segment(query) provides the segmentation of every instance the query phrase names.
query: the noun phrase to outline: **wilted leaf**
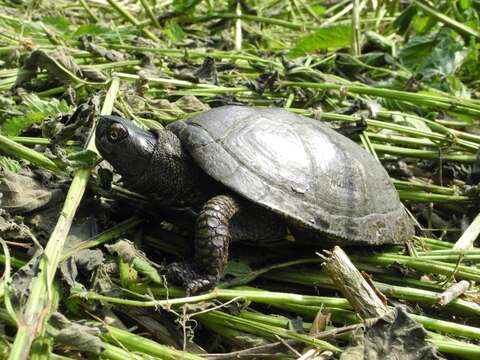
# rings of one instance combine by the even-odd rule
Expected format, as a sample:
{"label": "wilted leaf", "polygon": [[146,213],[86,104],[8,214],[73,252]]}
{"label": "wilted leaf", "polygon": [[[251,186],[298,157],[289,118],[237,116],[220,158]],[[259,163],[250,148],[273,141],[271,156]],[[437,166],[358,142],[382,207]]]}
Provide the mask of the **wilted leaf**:
{"label": "wilted leaf", "polygon": [[58,48],[54,51],[49,52],[42,50],[33,50],[30,54],[24,61],[21,72],[19,72],[15,83],[15,87],[24,86],[37,77],[39,69],[46,71],[51,79],[55,79],[61,83],[66,84],[77,81],[81,78],[94,81],[105,81],[106,78],[98,70],[91,68],[86,68],[84,72],[65,48]]}
{"label": "wilted leaf", "polygon": [[103,343],[99,337],[101,334],[101,330],[97,327],[88,326],[70,321],[63,315],[59,313],[54,313],[50,320],[51,325],[56,329],[51,331],[56,343],[66,345],[76,350],[92,353],[98,356],[104,349]]}
{"label": "wilted leaf", "polygon": [[30,261],[14,273],[12,277],[12,283],[11,285],[12,295],[11,299],[14,307],[18,309],[22,309],[27,301],[30,294],[30,287],[32,280],[37,274],[39,261],[40,261],[40,256],[34,256]]}
{"label": "wilted leaf", "polygon": [[86,249],[79,252],[73,256],[61,263],[60,268],[62,274],[64,279],[71,287],[74,285],[78,275],[78,269],[80,269],[83,274],[87,273],[88,274],[92,272],[96,268],[102,264],[104,259],[102,251],[98,249]]}
{"label": "wilted leaf", "polygon": [[56,203],[64,197],[62,189],[50,189],[44,186],[34,178],[32,173],[25,171],[21,173],[14,173],[7,170],[0,177],[0,191],[2,195],[1,207],[11,213],[18,214],[27,213],[42,207],[52,202]]}
{"label": "wilted leaf", "polygon": [[377,319],[373,319],[369,320],[365,327],[359,328],[355,333],[353,340],[355,345],[347,348],[340,356],[340,360],[362,360],[387,359],[422,360],[440,360],[445,358],[438,356],[435,349],[427,340],[427,333],[423,327],[410,318],[403,308],[397,307],[384,316]]}
{"label": "wilted leaf", "polygon": [[289,57],[298,57],[303,55],[321,50],[329,49],[332,50],[348,46],[351,41],[351,25],[336,25],[334,26],[326,27],[318,30],[299,39],[293,49],[288,54]]}
{"label": "wilted leaf", "polygon": [[210,109],[209,105],[202,102],[196,97],[193,95],[185,95],[175,102],[174,104],[183,111],[187,113],[192,112],[197,112],[206,111]]}

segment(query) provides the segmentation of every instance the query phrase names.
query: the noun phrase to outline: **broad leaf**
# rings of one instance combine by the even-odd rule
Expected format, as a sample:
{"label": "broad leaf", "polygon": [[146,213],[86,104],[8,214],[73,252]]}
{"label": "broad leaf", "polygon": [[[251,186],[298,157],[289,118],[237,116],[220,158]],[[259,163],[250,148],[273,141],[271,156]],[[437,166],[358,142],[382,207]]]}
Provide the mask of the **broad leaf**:
{"label": "broad leaf", "polygon": [[349,46],[351,42],[352,31],[350,25],[336,25],[334,26],[322,28],[299,39],[293,49],[288,54],[288,56],[293,58],[321,50],[333,50]]}
{"label": "broad leaf", "polygon": [[431,78],[435,76],[446,77],[454,74],[463,63],[469,51],[464,47],[463,43],[458,37],[454,36],[452,31],[448,29],[443,29],[437,33],[413,37],[400,52],[399,57],[401,62],[414,73],[420,75],[425,79]]}

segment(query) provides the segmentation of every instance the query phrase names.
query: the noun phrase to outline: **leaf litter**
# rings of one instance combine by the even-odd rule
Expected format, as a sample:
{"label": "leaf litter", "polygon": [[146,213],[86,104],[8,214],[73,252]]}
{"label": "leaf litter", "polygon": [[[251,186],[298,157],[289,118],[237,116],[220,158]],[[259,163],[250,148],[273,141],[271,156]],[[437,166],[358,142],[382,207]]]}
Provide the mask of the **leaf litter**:
{"label": "leaf litter", "polygon": [[[75,170],[92,167],[92,177],[67,239],[57,276],[38,300],[46,301],[50,320],[39,326],[38,342],[47,341],[49,346],[32,346],[30,355],[75,358],[204,358],[375,359],[393,355],[388,346],[409,348],[411,340],[427,340],[413,346],[413,360],[426,350],[431,358],[472,359],[480,357],[477,285],[444,307],[437,307],[437,296],[464,278],[476,282],[480,277],[475,241],[480,231],[475,221],[478,211],[479,88],[478,55],[479,4],[474,1],[413,2],[277,1],[81,1],[75,4],[61,0],[54,3],[0,1],[0,189],[1,193],[0,234],[9,251],[0,256],[5,271],[12,265],[13,276],[2,281],[0,319],[5,326],[0,347],[3,355],[17,352],[16,326],[9,302],[18,316],[25,313],[33,277],[38,277],[44,249],[56,225]],[[417,235],[405,246],[347,250],[355,266],[369,275],[370,281],[396,309],[396,317],[380,319],[359,337],[358,317],[320,267],[311,250],[279,246],[265,250],[234,244],[226,279],[216,291],[186,299],[182,291],[165,282],[162,266],[192,253],[192,214],[179,208],[170,213],[145,204],[145,199],[122,188],[117,175],[107,178],[95,152],[81,150],[113,78],[120,79],[120,88],[113,104],[113,114],[129,118],[145,128],[156,128],[224,104],[276,106],[332,124],[341,132],[353,124],[365,127],[357,140],[381,160],[417,225]],[[112,234],[123,220],[144,217],[146,223]],[[360,44],[352,44],[355,19],[351,11],[360,11]],[[319,313],[326,315],[320,329],[311,330]],[[458,248],[459,237],[467,237],[468,248]],[[351,344],[357,344],[357,357],[351,357]],[[385,325],[398,326],[404,337]]]}

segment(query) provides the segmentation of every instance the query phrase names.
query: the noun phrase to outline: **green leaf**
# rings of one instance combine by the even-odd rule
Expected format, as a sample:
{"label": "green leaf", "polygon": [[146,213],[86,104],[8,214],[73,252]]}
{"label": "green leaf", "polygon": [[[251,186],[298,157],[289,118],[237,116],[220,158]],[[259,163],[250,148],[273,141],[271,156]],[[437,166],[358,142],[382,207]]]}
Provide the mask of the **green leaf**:
{"label": "green leaf", "polygon": [[110,31],[112,31],[107,28],[103,27],[96,24],[84,24],[80,26],[79,26],[77,30],[73,33],[73,38],[77,38],[81,36],[86,34],[93,35],[99,35],[107,33]]}
{"label": "green leaf", "polygon": [[313,5],[315,6],[311,6],[311,8],[315,13],[317,15],[321,17],[325,14],[327,9],[324,7],[320,5]]}
{"label": "green leaf", "polygon": [[21,170],[21,166],[19,162],[16,160],[4,156],[0,156],[0,168],[4,170],[7,170],[12,172],[17,173]]}
{"label": "green leaf", "polygon": [[419,35],[425,34],[431,31],[433,27],[437,24],[438,21],[434,18],[429,16],[419,16],[419,15],[414,18],[412,22],[412,26],[415,32]]}
{"label": "green leaf", "polygon": [[185,35],[184,31],[183,31],[182,27],[179,26],[177,22],[173,20],[170,20],[166,22],[164,32],[165,30],[165,34],[170,40],[175,41],[179,41],[183,39]]}
{"label": "green leaf", "polygon": [[11,136],[15,136],[32,125],[41,123],[46,117],[57,115],[60,113],[70,112],[71,108],[64,100],[59,101],[58,99],[54,98],[47,100],[43,100],[34,94],[28,94],[23,96],[23,100],[18,109],[16,109],[24,114],[8,118],[0,127],[0,132],[4,135]]}
{"label": "green leaf", "polygon": [[289,57],[298,57],[303,55],[321,50],[331,49],[332,50],[349,46],[351,42],[351,25],[334,25],[336,26],[327,27],[320,29],[299,39],[293,49],[288,54]]}
{"label": "green leaf", "polygon": [[469,0],[459,0],[458,4],[461,9],[464,10],[468,9],[472,7],[472,2]]}
{"label": "green leaf", "polygon": [[67,156],[67,159],[71,161],[76,161],[81,162],[85,164],[88,164],[93,167],[98,159],[97,153],[93,151],[89,150],[80,150],[82,151],[74,152],[72,153]]}
{"label": "green leaf", "polygon": [[201,1],[202,0],[173,0],[173,4],[175,8],[175,12],[180,15],[185,15],[188,13],[192,13],[195,8]]}
{"label": "green leaf", "polygon": [[436,76],[443,78],[454,74],[460,67],[467,56],[468,52],[460,38],[453,36],[453,31],[445,28],[437,33],[413,37],[405,46],[399,54],[399,58],[402,64],[408,68],[414,73],[421,76],[424,79],[430,79]]}
{"label": "green leaf", "polygon": [[57,30],[63,33],[68,31],[69,29],[70,23],[65,17],[61,16],[45,16],[42,18],[42,22],[51,26]]}
{"label": "green leaf", "polygon": [[229,261],[225,270],[225,273],[229,275],[238,276],[243,276],[251,273],[252,271],[251,267],[244,261],[236,260],[231,260],[233,261]]}
{"label": "green leaf", "polygon": [[397,33],[401,34],[405,34],[409,27],[412,20],[417,13],[417,11],[416,7],[412,6],[408,6],[395,20],[393,23],[394,27],[398,29]]}

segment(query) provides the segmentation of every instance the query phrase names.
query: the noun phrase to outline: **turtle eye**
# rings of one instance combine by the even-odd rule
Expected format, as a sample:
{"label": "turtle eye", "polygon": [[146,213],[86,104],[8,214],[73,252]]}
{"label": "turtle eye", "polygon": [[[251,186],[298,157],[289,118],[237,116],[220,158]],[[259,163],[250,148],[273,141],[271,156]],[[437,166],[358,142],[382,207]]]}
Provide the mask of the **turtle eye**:
{"label": "turtle eye", "polygon": [[113,123],[110,127],[108,131],[108,138],[111,142],[115,143],[123,139],[127,136],[127,131],[124,126],[118,123]]}

